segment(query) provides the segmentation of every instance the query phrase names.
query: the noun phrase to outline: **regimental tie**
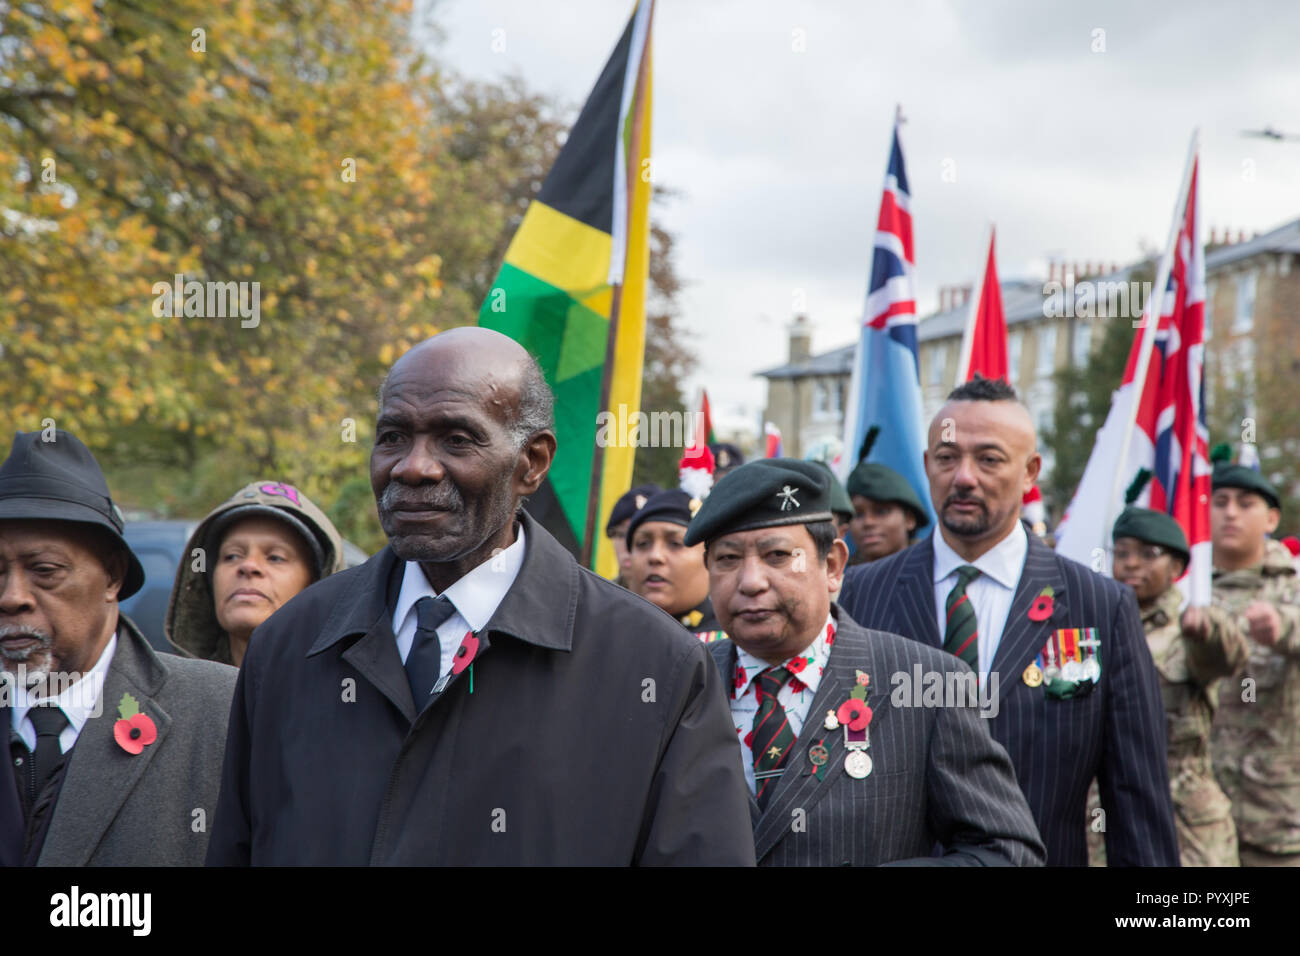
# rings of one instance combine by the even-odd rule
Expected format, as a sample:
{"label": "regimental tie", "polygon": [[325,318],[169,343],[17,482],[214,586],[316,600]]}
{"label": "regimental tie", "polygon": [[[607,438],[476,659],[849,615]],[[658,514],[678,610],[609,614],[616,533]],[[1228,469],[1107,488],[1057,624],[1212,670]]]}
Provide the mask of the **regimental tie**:
{"label": "regimental tie", "polygon": [[787,715],[778,698],[780,690],[792,678],[792,673],[784,667],[774,667],[761,671],[756,680],[758,708],[754,718],[751,747],[754,760],[756,797],[760,809],[765,808],[767,800],[774,791],[785,760],[796,740]]}
{"label": "regimental tie", "polygon": [[963,565],[957,569],[957,582],[950,591],[946,601],[946,621],[944,641],[944,650],[967,663],[978,675],[978,633],[977,616],[965,589],[982,572],[972,565]]}
{"label": "regimental tie", "polygon": [[438,627],[456,613],[455,605],[445,596],[434,598],[425,595],[416,604],[417,626],[413,642],[404,664],[410,685],[416,712],[422,711],[434,686],[441,674],[441,650],[436,631]]}

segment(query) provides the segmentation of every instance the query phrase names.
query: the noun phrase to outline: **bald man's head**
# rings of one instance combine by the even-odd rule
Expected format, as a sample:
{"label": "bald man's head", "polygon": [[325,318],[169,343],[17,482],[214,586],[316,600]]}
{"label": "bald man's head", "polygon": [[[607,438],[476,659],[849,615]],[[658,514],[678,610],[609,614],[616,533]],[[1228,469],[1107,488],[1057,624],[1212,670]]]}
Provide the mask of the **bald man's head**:
{"label": "bald man's head", "polygon": [[462,327],[439,334],[411,348],[392,367],[382,387],[371,460],[371,480],[382,525],[396,553],[407,561],[420,561],[430,581],[452,582],[491,553],[493,547],[507,547],[513,538],[510,530],[521,499],[538,490],[553,460],[556,442],[552,428],[553,400],[538,364],[518,343],[492,330]]}
{"label": "bald man's head", "polygon": [[978,378],[954,390],[930,424],[925,461],[931,496],[945,540],[970,561],[1005,538],[1019,520],[1023,495],[1033,487],[1041,467],[1032,417],[1006,382]]}
{"label": "bald man's head", "polygon": [[[391,381],[404,379],[408,374],[423,375],[429,370],[429,360],[444,357],[469,373],[493,384],[492,401],[508,412],[505,423],[516,446],[521,448],[533,434],[554,427],[553,396],[540,366],[534,357],[516,341],[494,330],[475,326],[467,326],[448,330],[416,344],[396,361],[379,389],[378,404],[382,409]],[[503,391],[514,390],[515,396],[512,401]]]}

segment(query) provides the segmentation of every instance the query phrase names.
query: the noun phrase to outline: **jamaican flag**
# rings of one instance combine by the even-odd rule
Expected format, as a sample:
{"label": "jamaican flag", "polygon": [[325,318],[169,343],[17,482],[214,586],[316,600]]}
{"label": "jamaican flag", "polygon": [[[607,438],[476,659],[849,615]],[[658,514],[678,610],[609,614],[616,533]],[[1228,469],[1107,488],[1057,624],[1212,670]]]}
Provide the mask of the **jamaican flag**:
{"label": "jamaican flag", "polygon": [[596,444],[599,423],[610,413],[612,422],[629,421],[639,411],[645,331],[645,299],[649,261],[648,232],[651,71],[650,29],[654,0],[640,0],[535,200],[528,207],[479,316],[479,324],[507,334],[536,356],[555,395],[557,453],[545,484],[528,502],[529,512],[584,564],[612,578],[617,570],[611,544],[603,534],[603,520],[619,496],[631,485],[634,451],[612,427],[603,448]]}

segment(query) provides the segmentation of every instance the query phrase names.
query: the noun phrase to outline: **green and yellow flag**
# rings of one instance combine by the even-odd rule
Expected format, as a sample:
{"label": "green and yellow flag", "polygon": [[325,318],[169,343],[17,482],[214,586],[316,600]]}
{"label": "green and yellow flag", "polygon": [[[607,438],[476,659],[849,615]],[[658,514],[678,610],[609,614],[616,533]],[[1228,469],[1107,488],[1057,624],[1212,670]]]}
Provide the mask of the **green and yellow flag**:
{"label": "green and yellow flag", "polygon": [[538,358],[556,398],[557,454],[545,484],[528,502],[528,511],[583,563],[612,578],[617,571],[612,546],[603,533],[603,518],[631,483],[635,450],[614,427],[604,448],[595,443],[602,412],[609,412],[611,422],[632,421],[639,410],[645,331],[645,301],[649,261],[651,66],[650,38],[653,0],[640,0],[540,191],[527,210],[479,316],[479,324],[512,337]]}

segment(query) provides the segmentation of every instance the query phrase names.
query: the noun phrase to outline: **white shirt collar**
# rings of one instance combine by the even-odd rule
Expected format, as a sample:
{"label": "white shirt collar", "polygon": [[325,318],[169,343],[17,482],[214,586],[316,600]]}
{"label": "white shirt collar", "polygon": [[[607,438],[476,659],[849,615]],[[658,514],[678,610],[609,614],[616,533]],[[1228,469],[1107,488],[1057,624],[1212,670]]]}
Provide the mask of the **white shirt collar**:
{"label": "white shirt collar", "polygon": [[[828,616],[827,622],[812,643],[802,651],[783,662],[782,666],[789,667],[790,662],[803,657],[805,664],[798,670],[790,669],[808,689],[814,692],[818,689],[822,673],[831,649],[835,628],[833,616]],[[750,685],[763,671],[775,666],[736,645],[738,666],[744,670],[745,685],[731,688],[732,699],[739,699],[747,693]]]}
{"label": "white shirt collar", "polygon": [[[525,552],[525,534],[521,523],[514,542],[508,547],[471,570],[447,588],[443,593],[452,603],[474,632],[480,631],[489,621],[515,581],[521,567]],[[402,626],[418,601],[425,596],[439,596],[429,583],[418,562],[407,561],[394,614],[394,633],[400,633]]]}
{"label": "white shirt collar", "polygon": [[942,530],[937,527],[932,536],[934,553],[934,580],[936,584],[951,575],[960,567],[970,564],[979,569],[982,574],[1008,589],[1014,590],[1018,583],[1027,553],[1028,539],[1022,523],[1017,519],[1013,528],[1004,538],[974,561],[968,561],[956,553],[943,537]]}
{"label": "white shirt collar", "polygon": [[[92,669],[82,675],[80,680],[62,688],[56,699],[74,732],[73,739],[78,735],[88,719],[102,713],[101,696],[104,682],[116,648],[117,636],[114,632]],[[22,687],[15,687],[11,726],[16,730],[21,728],[28,712],[39,698]]]}

